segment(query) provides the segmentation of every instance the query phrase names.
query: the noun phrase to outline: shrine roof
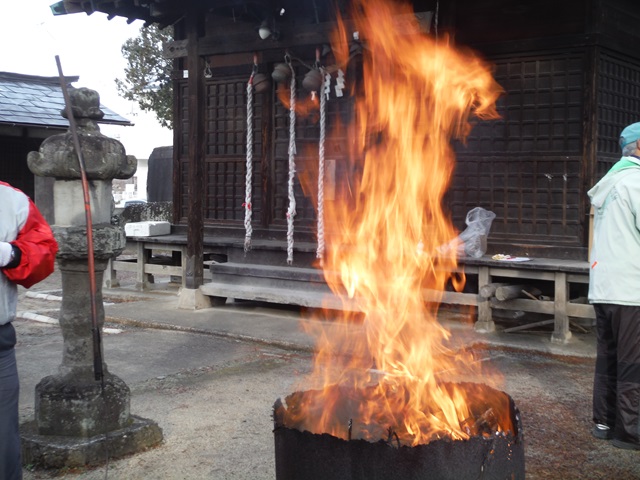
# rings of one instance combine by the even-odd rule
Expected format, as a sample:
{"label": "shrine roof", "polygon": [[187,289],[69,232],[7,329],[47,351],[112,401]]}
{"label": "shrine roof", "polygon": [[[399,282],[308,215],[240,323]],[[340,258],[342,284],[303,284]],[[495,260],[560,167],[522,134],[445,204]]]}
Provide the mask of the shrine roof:
{"label": "shrine roof", "polygon": [[[26,126],[37,126],[65,128],[69,126],[68,120],[62,117],[61,112],[65,107],[63,92],[58,77],[45,77],[5,72],[0,72],[0,124],[6,124]],[[132,126],[132,122],[101,104],[100,108],[104,113],[104,117],[98,123]],[[79,77],[75,76],[65,76],[68,88],[74,88],[71,84],[78,81]]]}
{"label": "shrine roof", "polygon": [[295,17],[300,16],[302,12],[317,16],[327,10],[333,11],[335,4],[341,4],[346,0],[316,0],[312,1],[287,0],[218,0],[60,0],[49,5],[54,15],[62,15],[78,13],[91,14],[95,12],[101,12],[107,14],[109,18],[120,17],[126,18],[128,22],[143,20],[147,24],[157,23],[161,28],[177,23],[190,10],[206,11],[215,12],[220,15],[227,16],[234,22],[239,20],[243,17],[261,20],[268,15],[275,15],[278,10],[286,10],[289,16]]}

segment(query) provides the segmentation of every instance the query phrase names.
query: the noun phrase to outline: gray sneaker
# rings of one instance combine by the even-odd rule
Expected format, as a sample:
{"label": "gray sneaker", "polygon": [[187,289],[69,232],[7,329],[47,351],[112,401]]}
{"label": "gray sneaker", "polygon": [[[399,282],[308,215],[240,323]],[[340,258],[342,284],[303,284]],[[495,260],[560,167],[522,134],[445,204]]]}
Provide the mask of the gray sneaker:
{"label": "gray sneaker", "polygon": [[595,424],[592,430],[592,435],[598,439],[607,440],[611,439],[613,435],[609,426],[602,424]]}

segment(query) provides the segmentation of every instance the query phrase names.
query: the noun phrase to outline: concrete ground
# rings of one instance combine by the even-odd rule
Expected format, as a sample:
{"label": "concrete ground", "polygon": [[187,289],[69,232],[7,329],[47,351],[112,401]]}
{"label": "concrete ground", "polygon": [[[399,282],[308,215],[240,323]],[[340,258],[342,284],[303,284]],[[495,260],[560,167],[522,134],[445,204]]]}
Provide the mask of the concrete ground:
{"label": "concrete ground", "polygon": [[[132,279],[122,279],[122,288],[104,290],[106,319],[103,353],[110,372],[122,378],[131,389],[131,413],[157,422],[164,432],[164,442],[156,448],[94,468],[53,471],[24,469],[24,479],[68,478],[73,479],[225,479],[270,480],[275,478],[272,413],[273,401],[295,391],[311,367],[313,340],[300,330],[303,322],[315,322],[299,309],[244,303],[229,303],[223,307],[194,311],[177,309],[177,285],[161,282],[150,292],[136,292]],[[594,333],[575,333],[567,346],[551,345],[549,332],[476,334],[463,314],[443,314],[440,320],[452,331],[455,348],[472,348],[478,356],[501,372],[505,379],[502,389],[511,395],[522,414],[525,434],[526,469],[528,479],[640,478],[639,453],[619,450],[590,436],[591,380],[595,355]],[[28,291],[20,289],[17,350],[21,383],[20,415],[25,422],[34,414],[34,388],[41,378],[56,372],[62,356],[62,340],[59,326],[45,322],[55,321],[59,308],[60,282],[58,273]]]}

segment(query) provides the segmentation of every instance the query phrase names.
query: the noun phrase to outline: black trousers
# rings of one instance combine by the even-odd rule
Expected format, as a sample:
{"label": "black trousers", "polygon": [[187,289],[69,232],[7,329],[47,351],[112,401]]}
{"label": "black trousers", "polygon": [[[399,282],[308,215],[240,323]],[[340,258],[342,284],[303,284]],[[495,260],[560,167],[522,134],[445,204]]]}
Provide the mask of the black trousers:
{"label": "black trousers", "polygon": [[22,480],[21,449],[18,412],[19,390],[19,383],[14,346],[16,338],[14,328],[11,323],[0,326],[0,480]]}
{"label": "black trousers", "polygon": [[593,422],[611,426],[615,439],[640,445],[640,306],[631,306],[608,304],[594,304],[596,315],[597,339],[597,354],[593,393]]}

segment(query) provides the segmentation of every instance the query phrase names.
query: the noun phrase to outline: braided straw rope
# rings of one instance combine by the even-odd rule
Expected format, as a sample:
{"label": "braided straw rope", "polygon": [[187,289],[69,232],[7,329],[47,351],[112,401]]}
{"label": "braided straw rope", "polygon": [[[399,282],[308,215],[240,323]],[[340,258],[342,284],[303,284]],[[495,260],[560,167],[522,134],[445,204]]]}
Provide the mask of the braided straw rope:
{"label": "braided straw rope", "polygon": [[245,210],[245,216],[244,220],[245,232],[244,249],[245,253],[249,251],[251,247],[252,227],[251,221],[252,217],[252,206],[251,202],[252,198],[253,157],[253,79],[255,74],[254,70],[247,84],[247,128],[246,151],[246,164],[245,187],[245,200],[244,204]]}
{"label": "braided straw rope", "polygon": [[[319,150],[318,179],[317,232],[318,242],[316,254],[316,258],[322,260],[324,256],[325,246],[324,215],[324,185],[325,163],[326,110],[326,96],[323,90],[320,93],[320,129]],[[320,69],[323,79],[325,79],[325,68]]]}
{"label": "braided straw rope", "polygon": [[295,168],[295,160],[296,148],[295,143],[296,139],[295,130],[296,116],[295,112],[296,100],[296,86],[295,71],[291,63],[288,64],[291,70],[290,95],[290,112],[289,117],[290,121],[289,130],[289,134],[288,193],[289,206],[287,212],[287,262],[290,266],[293,262],[294,230],[294,218],[296,214],[296,203],[294,190]]}

